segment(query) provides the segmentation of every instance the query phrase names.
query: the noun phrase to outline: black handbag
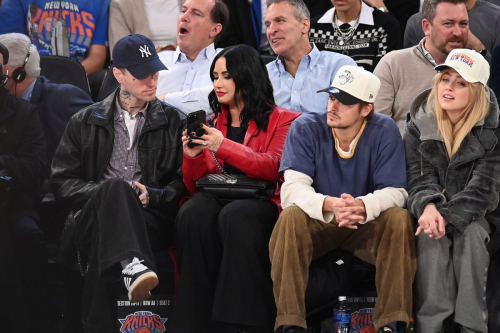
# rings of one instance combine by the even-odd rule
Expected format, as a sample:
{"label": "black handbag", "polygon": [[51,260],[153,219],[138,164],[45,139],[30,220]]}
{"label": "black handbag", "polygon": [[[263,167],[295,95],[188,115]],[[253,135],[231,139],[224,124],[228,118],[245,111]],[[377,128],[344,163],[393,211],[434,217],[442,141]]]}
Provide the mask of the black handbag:
{"label": "black handbag", "polygon": [[270,181],[249,177],[243,174],[230,174],[226,173],[217,160],[214,153],[212,151],[212,156],[215,162],[222,174],[215,174],[209,173],[204,175],[196,182],[196,186],[202,191],[213,194],[220,199],[224,200],[253,199],[268,200],[274,192],[275,183]]}

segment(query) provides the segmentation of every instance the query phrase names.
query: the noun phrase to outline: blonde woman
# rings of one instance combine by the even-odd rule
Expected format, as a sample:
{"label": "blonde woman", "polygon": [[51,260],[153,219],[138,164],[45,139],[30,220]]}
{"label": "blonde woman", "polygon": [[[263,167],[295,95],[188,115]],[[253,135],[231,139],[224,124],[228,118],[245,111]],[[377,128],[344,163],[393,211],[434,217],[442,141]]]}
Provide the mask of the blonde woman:
{"label": "blonde woman", "polygon": [[420,333],[442,332],[444,321],[451,316],[456,323],[461,326],[461,332],[487,332],[487,313],[485,299],[486,275],[489,262],[489,251],[493,252],[498,246],[498,233],[491,233],[499,227],[500,215],[499,202],[500,180],[499,108],[492,92],[486,85],[489,75],[489,65],[479,53],[464,49],[454,49],[449,55],[444,64],[436,67],[437,73],[433,88],[423,92],[414,100],[404,136],[408,181],[408,209],[418,221],[417,238],[417,271],[415,279],[415,301],[416,331]]}

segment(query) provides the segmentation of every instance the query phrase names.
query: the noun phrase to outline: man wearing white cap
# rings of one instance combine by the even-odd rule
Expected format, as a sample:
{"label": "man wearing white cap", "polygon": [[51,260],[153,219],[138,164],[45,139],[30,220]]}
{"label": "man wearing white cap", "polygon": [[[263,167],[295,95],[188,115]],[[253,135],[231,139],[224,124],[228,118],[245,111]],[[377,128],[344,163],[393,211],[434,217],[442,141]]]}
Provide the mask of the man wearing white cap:
{"label": "man wearing white cap", "polygon": [[379,300],[376,305],[373,318],[375,327],[386,332],[396,332],[396,327],[408,324],[412,308],[412,283],[416,267],[414,240],[411,216],[404,208],[406,201],[406,174],[404,150],[397,125],[390,117],[374,112],[373,104],[380,86],[378,78],[364,69],[354,66],[342,66],[335,76],[331,87],[318,92],[329,92],[328,112],[304,114],[293,123],[288,134],[283,153],[280,171],[284,172],[285,181],[281,190],[281,196],[283,211],[274,229],[270,243],[270,251],[277,315],[275,329],[279,332],[305,332],[306,326],[304,300],[310,262],[337,248],[345,249],[366,262],[376,265],[376,284]]}

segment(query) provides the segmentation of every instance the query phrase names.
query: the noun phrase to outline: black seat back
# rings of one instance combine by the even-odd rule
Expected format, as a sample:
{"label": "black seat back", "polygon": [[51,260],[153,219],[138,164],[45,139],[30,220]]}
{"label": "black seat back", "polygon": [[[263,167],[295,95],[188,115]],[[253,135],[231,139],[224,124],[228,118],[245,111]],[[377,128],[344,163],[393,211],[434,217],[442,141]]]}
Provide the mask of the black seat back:
{"label": "black seat back", "polygon": [[90,91],[89,84],[86,72],[83,66],[76,60],[68,57],[52,55],[40,55],[40,63],[41,71],[40,75],[45,77],[51,81],[60,84],[64,83],[73,85],[81,89],[90,95]]}

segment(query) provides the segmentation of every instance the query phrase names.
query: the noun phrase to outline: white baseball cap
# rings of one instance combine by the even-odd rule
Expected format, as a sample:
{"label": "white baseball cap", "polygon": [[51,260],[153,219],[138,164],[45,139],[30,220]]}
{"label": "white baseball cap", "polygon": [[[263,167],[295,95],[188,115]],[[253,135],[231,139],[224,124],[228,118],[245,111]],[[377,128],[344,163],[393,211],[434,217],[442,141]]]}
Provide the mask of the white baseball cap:
{"label": "white baseball cap", "polygon": [[324,89],[317,92],[327,92],[331,94],[343,104],[348,105],[352,105],[364,101],[370,103],[374,102],[380,87],[380,80],[375,75],[370,72],[365,70],[361,67],[346,65],[340,68],[337,72],[330,87]]}
{"label": "white baseball cap", "polygon": [[435,70],[439,72],[446,68],[451,68],[457,71],[461,77],[470,83],[479,82],[486,86],[490,73],[490,66],[484,57],[479,53],[474,50],[466,49],[453,49],[448,55],[444,64],[436,66]]}

